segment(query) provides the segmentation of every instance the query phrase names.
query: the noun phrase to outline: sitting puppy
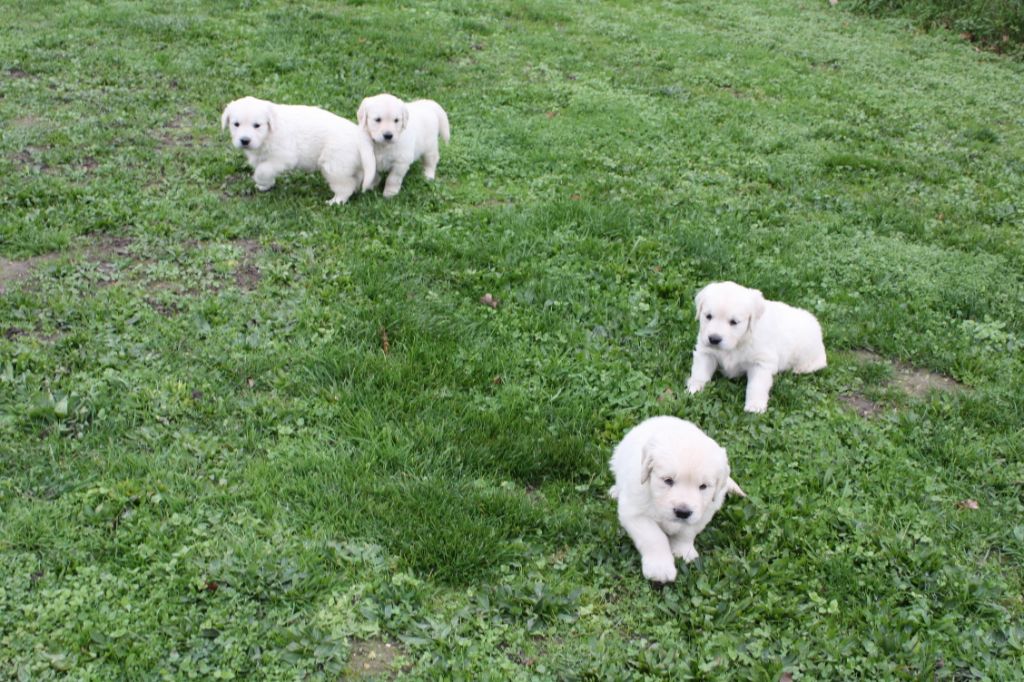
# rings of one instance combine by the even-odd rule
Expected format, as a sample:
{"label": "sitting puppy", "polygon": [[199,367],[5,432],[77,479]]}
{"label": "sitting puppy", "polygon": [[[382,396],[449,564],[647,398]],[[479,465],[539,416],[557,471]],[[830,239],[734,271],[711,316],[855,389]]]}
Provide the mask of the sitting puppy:
{"label": "sitting puppy", "polygon": [[327,204],[343,204],[359,189],[368,190],[374,184],[376,167],[372,146],[354,123],[318,107],[279,104],[252,97],[245,97],[228,103],[222,114],[222,128],[230,128],[233,145],[243,150],[254,172],[253,178],[259,191],[272,189],[279,174],[295,169],[310,171],[319,169],[335,195]]}
{"label": "sitting puppy", "polygon": [[381,94],[363,99],[356,114],[359,124],[371,138],[376,159],[376,171],[381,174],[388,173],[383,192],[384,197],[394,197],[400,190],[405,176],[412,164],[422,157],[424,175],[429,180],[434,180],[439,159],[438,135],[448,143],[450,139],[450,128],[446,112],[433,100],[418,100],[407,103],[389,94]]}
{"label": "sitting puppy", "polygon": [[744,287],[732,282],[719,282],[707,285],[696,296],[695,301],[699,332],[687,389],[691,394],[700,391],[718,368],[729,378],[747,375],[745,411],[759,413],[766,411],[774,374],[789,370],[799,373],[809,373],[824,368],[827,363],[821,328],[817,320],[810,312],[779,302],[765,300],[760,291]]}
{"label": "sitting puppy", "polygon": [[672,416],[660,416],[648,419],[631,429],[615,449],[609,465],[616,480],[609,494],[618,500],[618,516],[621,524],[633,541],[642,558],[642,571],[645,578],[655,583],[673,582],[677,574],[674,556],[690,562],[699,557],[693,542],[724,502],[726,492],[745,497],[745,492],[731,479],[726,451],[692,423]]}

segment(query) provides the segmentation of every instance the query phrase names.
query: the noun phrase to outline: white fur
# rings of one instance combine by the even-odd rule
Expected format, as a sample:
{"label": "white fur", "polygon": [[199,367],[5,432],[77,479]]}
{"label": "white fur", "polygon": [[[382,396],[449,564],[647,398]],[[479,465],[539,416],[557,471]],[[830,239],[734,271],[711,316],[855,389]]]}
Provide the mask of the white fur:
{"label": "white fur", "polygon": [[[691,394],[701,390],[717,369],[730,378],[747,375],[745,411],[759,413],[766,411],[774,375],[779,372],[809,373],[824,368],[827,363],[820,324],[810,312],[780,302],[765,300],[760,291],[744,287],[732,282],[720,282],[707,285],[696,295],[695,304],[700,327],[687,388]],[[717,345],[711,342],[719,338]]]}
{"label": "white fur", "polygon": [[360,187],[365,191],[372,187],[375,179],[375,163],[372,146],[355,123],[320,108],[297,105],[283,105],[252,97],[243,97],[228,104],[222,113],[221,126],[230,130],[233,146],[243,150],[254,172],[253,177],[258,190],[267,191],[273,187],[278,175],[291,170],[320,171],[335,194],[328,204],[345,203]]}
{"label": "white fur", "polygon": [[447,115],[440,105],[431,100],[418,100],[407,103],[387,93],[365,98],[360,104],[357,114],[358,123],[372,140],[378,175],[388,173],[383,192],[385,197],[393,197],[400,191],[405,176],[412,164],[422,157],[424,175],[429,180],[434,180],[439,159],[439,136],[448,142],[450,138],[450,129]]}
{"label": "white fur", "polygon": [[609,494],[618,501],[618,515],[620,522],[641,555],[643,576],[652,582],[665,583],[674,581],[677,575],[675,556],[691,562],[699,556],[693,542],[722,505],[727,494],[746,495],[731,478],[726,451],[692,423],[672,416],[660,416],[647,419],[629,431],[615,449],[609,465],[616,480]]}

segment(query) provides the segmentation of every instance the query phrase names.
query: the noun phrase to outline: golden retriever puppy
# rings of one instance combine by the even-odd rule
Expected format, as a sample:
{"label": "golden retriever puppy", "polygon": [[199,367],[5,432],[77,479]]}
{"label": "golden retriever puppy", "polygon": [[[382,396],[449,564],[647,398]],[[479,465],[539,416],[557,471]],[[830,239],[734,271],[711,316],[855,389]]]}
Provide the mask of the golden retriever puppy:
{"label": "golden retriever puppy", "polygon": [[699,331],[687,388],[691,394],[699,392],[718,369],[728,378],[747,377],[745,408],[748,412],[761,413],[766,411],[774,374],[783,371],[809,373],[826,367],[827,363],[821,328],[816,318],[809,312],[780,302],[765,300],[762,292],[730,282],[718,282],[707,285],[695,297],[696,315],[699,322]]}
{"label": "golden retriever puppy", "polygon": [[672,416],[659,416],[645,420],[628,432],[615,449],[609,464],[616,481],[609,494],[618,501],[618,519],[641,555],[643,577],[655,583],[674,582],[677,574],[675,556],[691,563],[699,556],[693,542],[723,504],[727,492],[746,497],[731,477],[726,451],[692,423]]}
{"label": "golden retriever puppy", "polygon": [[424,175],[429,180],[434,180],[439,159],[439,135],[447,143],[450,139],[450,129],[447,114],[438,103],[431,100],[418,100],[407,103],[387,93],[365,98],[360,104],[357,114],[358,123],[372,140],[377,172],[382,175],[388,173],[383,192],[384,197],[393,197],[400,191],[405,176],[412,164],[422,158]]}
{"label": "golden retriever puppy", "polygon": [[233,145],[244,152],[250,165],[254,170],[253,178],[259,191],[268,191],[274,186],[277,176],[291,170],[320,171],[334,193],[328,204],[343,204],[359,189],[368,190],[374,183],[376,165],[371,144],[353,122],[318,107],[278,104],[253,97],[245,97],[229,102],[221,116],[222,129],[229,128]]}

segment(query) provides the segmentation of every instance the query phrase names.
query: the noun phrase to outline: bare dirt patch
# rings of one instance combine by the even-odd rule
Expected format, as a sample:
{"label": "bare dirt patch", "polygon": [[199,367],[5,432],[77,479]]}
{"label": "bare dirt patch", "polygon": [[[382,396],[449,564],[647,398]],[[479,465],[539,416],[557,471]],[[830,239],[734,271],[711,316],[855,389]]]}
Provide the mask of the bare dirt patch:
{"label": "bare dirt patch", "polygon": [[344,678],[349,679],[393,679],[399,671],[395,666],[395,660],[404,653],[395,642],[376,640],[359,640],[353,642],[351,654]]}
{"label": "bare dirt patch", "polygon": [[839,400],[846,405],[855,411],[859,416],[867,418],[875,415],[883,409],[879,404],[871,400],[862,394],[854,392],[839,395]]}
{"label": "bare dirt patch", "polygon": [[23,281],[29,278],[38,266],[44,263],[53,261],[59,258],[59,254],[51,253],[17,261],[0,258],[0,294],[4,294],[7,290],[6,285]]}
{"label": "bare dirt patch", "polygon": [[238,288],[244,291],[252,291],[256,289],[262,279],[262,273],[254,262],[261,249],[259,241],[248,239],[243,239],[232,242],[242,250],[242,256],[239,264],[234,273],[235,282]]}
{"label": "bare dirt patch", "polygon": [[11,119],[10,123],[11,127],[25,128],[34,127],[43,123],[42,119],[36,116],[30,115],[26,115],[24,116],[18,117]]}
{"label": "bare dirt patch", "polygon": [[864,350],[858,350],[853,353],[861,362],[886,363],[892,368],[893,374],[892,383],[904,393],[913,397],[922,397],[933,391],[955,392],[964,389],[963,384],[947,376],[916,367],[897,361],[891,361],[873,352]]}
{"label": "bare dirt patch", "polygon": [[24,168],[30,168],[38,172],[48,173],[51,172],[51,166],[40,159],[45,148],[34,146],[28,146],[12,155],[13,161],[18,165]]}
{"label": "bare dirt patch", "polygon": [[[892,361],[871,351],[859,350],[852,353],[861,363],[884,364],[890,367],[892,374],[885,386],[895,388],[909,397],[922,398],[935,390],[948,393],[959,391],[965,388],[962,384],[947,376],[919,368],[897,361]],[[839,401],[863,418],[872,418],[887,408],[858,391],[851,391],[838,396]]]}
{"label": "bare dirt patch", "polygon": [[189,148],[197,146],[193,133],[195,128],[196,112],[190,107],[180,112],[163,125],[165,132],[157,138],[161,146],[165,148],[174,147],[184,147]]}

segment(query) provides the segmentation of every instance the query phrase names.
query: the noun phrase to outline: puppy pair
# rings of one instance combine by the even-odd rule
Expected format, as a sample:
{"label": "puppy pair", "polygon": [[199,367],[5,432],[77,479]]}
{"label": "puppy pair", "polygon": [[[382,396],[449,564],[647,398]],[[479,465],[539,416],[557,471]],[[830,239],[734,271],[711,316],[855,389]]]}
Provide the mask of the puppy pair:
{"label": "puppy pair", "polygon": [[432,100],[421,100],[407,104],[392,96],[384,94],[362,100],[358,115],[360,125],[317,107],[278,104],[253,97],[245,97],[231,102],[225,107],[221,118],[222,128],[230,128],[233,146],[243,150],[254,172],[253,177],[258,190],[267,191],[273,187],[279,174],[293,170],[319,170],[334,192],[329,204],[345,203],[357,190],[367,191],[375,186],[378,172],[389,172],[383,195],[390,197],[397,194],[412,163],[423,157],[426,178],[433,180],[439,159],[438,136],[450,140],[449,122],[444,110]]}
{"label": "puppy pair", "polygon": [[[673,582],[677,574],[674,558],[681,557],[688,563],[699,556],[693,542],[722,505],[726,494],[746,495],[731,477],[726,451],[693,424],[671,416],[650,418],[632,429],[617,446],[609,463],[616,481],[609,494],[618,500],[618,518],[641,555],[643,576],[654,583]],[[691,393],[699,392],[717,369],[730,378],[747,375],[746,411],[765,412],[774,375],[779,371],[812,372],[825,367],[827,363],[820,324],[810,312],[765,299],[761,292],[728,281],[709,284],[696,295],[695,304],[700,326],[688,388]]]}

